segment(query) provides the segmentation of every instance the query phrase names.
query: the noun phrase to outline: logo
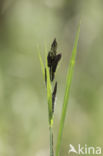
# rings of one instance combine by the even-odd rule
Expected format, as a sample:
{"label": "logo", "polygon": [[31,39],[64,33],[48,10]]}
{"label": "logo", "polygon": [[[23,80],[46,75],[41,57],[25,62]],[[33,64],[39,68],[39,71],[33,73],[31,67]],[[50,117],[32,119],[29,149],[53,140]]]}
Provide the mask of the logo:
{"label": "logo", "polygon": [[71,144],[70,143],[69,148],[68,154],[72,153],[79,154],[84,154],[82,155],[86,154],[90,154],[91,156],[91,154],[95,155],[93,154],[97,155],[101,155],[102,154],[102,150],[101,147],[97,146],[98,147],[90,146],[90,147],[85,144],[85,146],[80,146],[82,145],[78,144],[78,148],[77,149]]}

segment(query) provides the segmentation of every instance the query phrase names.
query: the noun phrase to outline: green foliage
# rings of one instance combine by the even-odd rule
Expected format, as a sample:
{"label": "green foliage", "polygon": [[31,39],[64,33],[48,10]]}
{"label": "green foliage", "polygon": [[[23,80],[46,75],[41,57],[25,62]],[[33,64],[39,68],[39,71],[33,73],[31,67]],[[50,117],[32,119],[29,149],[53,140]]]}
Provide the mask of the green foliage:
{"label": "green foliage", "polygon": [[[53,132],[52,131],[53,119],[52,104],[52,88],[50,78],[50,74],[49,69],[47,63],[47,57],[46,52],[47,54],[46,50],[47,51],[45,47],[45,51],[46,65],[46,70],[47,82],[46,83],[47,87],[46,85],[47,89],[47,94],[48,108],[49,123],[50,138],[50,156],[53,156],[54,155],[53,148]],[[39,52],[39,57],[42,71],[44,79],[45,79],[45,70],[44,65],[40,54]]]}
{"label": "green foliage", "polygon": [[76,56],[77,48],[79,37],[80,29],[80,25],[79,25],[76,35],[74,45],[72,52],[72,55],[68,69],[67,76],[66,85],[64,98],[62,112],[61,116],[60,125],[58,136],[56,150],[56,156],[60,155],[59,154],[61,141],[63,132],[64,125],[67,109],[68,103],[70,92],[70,90],[72,78],[74,68]]}
{"label": "green foliage", "polygon": [[47,66],[47,62],[46,60],[46,64],[47,78],[47,92],[48,106],[49,120],[49,125],[52,126],[53,117],[52,108],[52,89],[50,79],[50,75],[48,65]]}
{"label": "green foliage", "polygon": [[39,51],[38,52],[39,58],[41,66],[42,73],[43,75],[44,80],[45,78],[45,71],[43,61]]}
{"label": "green foliage", "polygon": [[[60,148],[61,141],[63,132],[64,125],[67,109],[69,99],[71,83],[72,82],[72,78],[75,62],[77,50],[77,48],[79,37],[80,29],[80,25],[79,25],[76,35],[74,45],[72,52],[72,55],[68,69],[66,83],[66,85],[64,97],[63,105],[61,117],[59,131],[57,141],[56,152],[56,156],[59,156]],[[50,138],[50,156],[51,156],[55,155],[53,153],[53,134],[52,130],[53,120],[52,103],[52,89],[50,77],[50,73],[47,60],[47,55],[46,56],[46,74],[47,80],[46,84],[47,90],[47,96],[48,106],[49,122]],[[41,66],[44,79],[45,79],[45,70],[44,65],[42,59],[40,55],[40,54],[39,52],[39,57]],[[47,54],[47,50],[45,48],[45,53]]]}
{"label": "green foliage", "polygon": [[[47,95],[48,107],[49,121],[49,126],[52,126],[53,119],[52,112],[52,89],[50,80],[50,76],[49,69],[47,63],[47,59],[46,60],[46,65],[47,79]],[[41,66],[42,73],[43,75],[44,80],[45,78],[45,70],[42,58],[40,54],[40,51],[39,54],[39,58]],[[47,56],[45,57],[47,58]]]}

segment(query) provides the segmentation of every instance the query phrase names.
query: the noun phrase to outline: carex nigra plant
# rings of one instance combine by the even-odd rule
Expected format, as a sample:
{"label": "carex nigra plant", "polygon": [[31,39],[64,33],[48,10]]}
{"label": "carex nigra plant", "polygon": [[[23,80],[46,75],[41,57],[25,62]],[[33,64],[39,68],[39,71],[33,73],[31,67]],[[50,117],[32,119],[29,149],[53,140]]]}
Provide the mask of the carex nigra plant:
{"label": "carex nigra plant", "polygon": [[[39,57],[41,65],[43,75],[45,83],[47,96],[48,108],[49,123],[50,141],[50,156],[59,156],[60,148],[62,137],[64,125],[64,123],[66,115],[68,103],[70,92],[70,90],[72,78],[75,62],[77,49],[77,47],[79,38],[80,28],[80,24],[79,26],[76,35],[74,43],[74,48],[73,46],[72,54],[68,68],[66,82],[64,97],[63,103],[61,116],[59,129],[58,134],[56,148],[54,153],[53,140],[53,123],[54,117],[55,105],[55,101],[57,93],[57,84],[59,84],[55,80],[55,77],[56,71],[59,61],[60,61],[63,54],[59,53],[58,55],[57,50],[57,42],[55,38],[53,42],[51,45],[51,47],[47,55],[47,50],[48,49],[45,49],[47,56],[46,54],[46,62],[44,67],[44,65],[41,57],[39,52]],[[56,82],[54,83],[53,84],[54,80]],[[54,87],[53,85],[54,84]]]}
{"label": "carex nigra plant", "polygon": [[55,74],[57,67],[58,64],[61,58],[61,54],[57,54],[57,42],[55,38],[53,42],[54,43],[52,43],[50,51],[49,50],[47,57],[47,61],[45,62],[47,62],[45,70],[45,84],[47,88],[47,95],[48,93],[52,95],[48,95],[48,105],[51,105],[47,108],[52,107],[49,110],[49,121],[50,137],[50,156],[54,156],[53,145],[53,133],[52,128],[53,122],[53,118],[55,106],[55,101],[57,90],[57,80],[55,83],[53,91],[50,91],[51,85],[52,83],[55,79]]}

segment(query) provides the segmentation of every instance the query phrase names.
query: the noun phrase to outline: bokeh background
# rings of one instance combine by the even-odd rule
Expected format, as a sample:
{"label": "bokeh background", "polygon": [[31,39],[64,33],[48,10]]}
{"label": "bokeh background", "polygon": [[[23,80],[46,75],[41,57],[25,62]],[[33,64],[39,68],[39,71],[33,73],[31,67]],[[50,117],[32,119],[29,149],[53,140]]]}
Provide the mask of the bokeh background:
{"label": "bokeh background", "polygon": [[58,47],[58,52],[62,52],[62,60],[56,74],[56,80],[58,80],[58,90],[55,109],[54,134],[54,147],[56,144],[56,140],[58,132],[60,118],[65,87],[66,74],[71,54],[76,31],[80,19],[82,19],[81,30],[79,42],[75,69],[71,89],[69,105],[64,129],[63,140],[62,140],[60,156],[68,156],[69,144],[71,143],[77,148],[78,144],[85,145],[84,144],[103,147],[103,1],[101,0],[50,0],[0,0],[0,156],[49,156],[49,142],[48,119],[48,112],[45,89],[45,83],[44,85],[38,54],[37,47],[39,47],[42,57],[45,58],[44,48],[46,43],[48,50],[54,38],[57,37]]}

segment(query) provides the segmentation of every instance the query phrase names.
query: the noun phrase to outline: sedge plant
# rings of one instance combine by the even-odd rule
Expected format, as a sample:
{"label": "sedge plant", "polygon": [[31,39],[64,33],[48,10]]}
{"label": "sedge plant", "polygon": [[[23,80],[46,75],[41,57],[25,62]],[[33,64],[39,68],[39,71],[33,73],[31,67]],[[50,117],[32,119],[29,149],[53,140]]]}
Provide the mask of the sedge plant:
{"label": "sedge plant", "polygon": [[74,44],[72,52],[72,54],[68,68],[66,80],[66,83],[64,97],[62,108],[60,123],[58,133],[57,142],[55,151],[54,152],[53,141],[53,123],[54,117],[55,105],[55,101],[57,90],[57,81],[56,81],[54,86],[53,86],[55,79],[56,70],[59,62],[60,61],[62,56],[61,54],[57,54],[57,42],[55,38],[52,44],[51,43],[51,48],[47,55],[47,47],[45,50],[46,56],[45,67],[41,57],[40,52],[39,53],[39,57],[42,71],[45,83],[46,89],[47,98],[48,106],[48,119],[49,123],[50,141],[50,156],[59,156],[61,145],[62,138],[64,125],[66,115],[68,104],[70,94],[70,90],[73,74],[75,64],[77,49],[78,42],[79,38],[80,29],[80,25],[79,23],[78,29],[76,33]]}

